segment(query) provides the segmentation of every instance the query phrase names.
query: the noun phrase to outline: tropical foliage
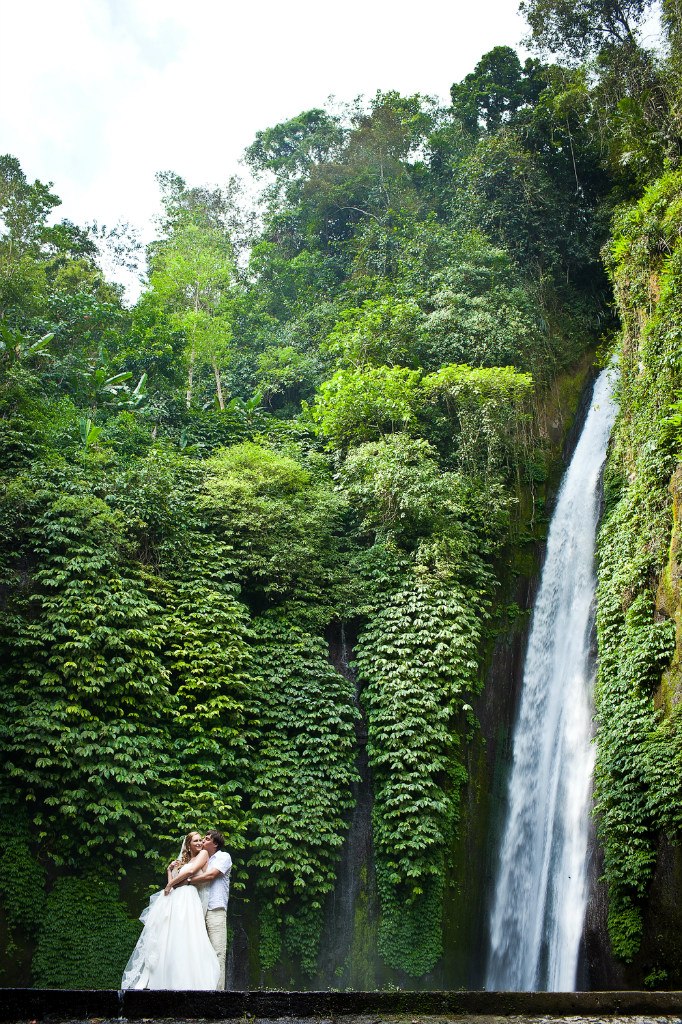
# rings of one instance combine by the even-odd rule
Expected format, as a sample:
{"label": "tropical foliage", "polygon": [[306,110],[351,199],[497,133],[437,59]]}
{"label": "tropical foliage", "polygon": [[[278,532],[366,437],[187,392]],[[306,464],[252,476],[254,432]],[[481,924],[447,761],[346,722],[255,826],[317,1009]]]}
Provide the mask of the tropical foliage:
{"label": "tropical foliage", "polygon": [[[364,737],[371,789],[378,953],[395,984],[428,975],[440,963],[447,892],[461,883],[452,852],[460,834],[475,706],[495,644],[508,624],[525,545],[543,538],[542,507],[571,414],[556,401],[566,378],[577,380],[614,320],[613,292],[622,326],[619,422],[605,480],[605,516],[600,542],[597,815],[604,852],[613,950],[625,959],[637,955],[662,833],[677,841],[682,821],[679,655],[679,519],[682,386],[680,375],[680,31],[675,4],[666,5],[667,57],[644,49],[637,34],[649,4],[531,0],[524,4],[533,43],[561,56],[566,64],[520,59],[509,47],[496,47],[452,90],[449,105],[387,91],[343,109],[313,109],[258,133],[245,159],[263,186],[257,218],[232,180],[223,188],[193,187],[169,171],[159,175],[163,211],[140,297],[131,308],[99,269],[96,233],[54,218],[59,201],[50,184],[28,182],[15,156],[0,158],[0,750],[5,870],[0,875],[0,933],[22,983],[114,986],[136,932],[131,915],[189,827],[223,828],[236,861],[233,895],[258,954],[257,983],[328,982],[317,955],[356,801]],[[108,956],[95,964],[73,931],[76,902],[97,928]],[[331,656],[347,629],[355,650]],[[665,951],[641,971],[667,971]]]}

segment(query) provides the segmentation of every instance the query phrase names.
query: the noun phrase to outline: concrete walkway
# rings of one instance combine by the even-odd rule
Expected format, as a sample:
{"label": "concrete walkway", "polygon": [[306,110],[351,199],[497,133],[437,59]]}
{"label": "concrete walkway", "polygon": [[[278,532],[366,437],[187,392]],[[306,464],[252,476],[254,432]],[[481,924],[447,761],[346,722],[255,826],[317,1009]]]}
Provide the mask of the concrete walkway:
{"label": "concrete walkway", "polygon": [[558,993],[536,992],[531,993],[378,991],[374,992],[286,992],[261,990],[248,992],[202,992],[78,990],[0,989],[0,1021],[99,1021],[167,1019],[188,1020],[329,1022],[344,1017],[344,1024],[384,1024],[430,1024],[433,1017],[439,1022],[468,1020],[481,1024],[501,1018],[508,1022],[568,1018],[596,1022],[611,1018],[648,1021],[669,1020],[682,1022],[682,992],[649,992],[629,991]]}

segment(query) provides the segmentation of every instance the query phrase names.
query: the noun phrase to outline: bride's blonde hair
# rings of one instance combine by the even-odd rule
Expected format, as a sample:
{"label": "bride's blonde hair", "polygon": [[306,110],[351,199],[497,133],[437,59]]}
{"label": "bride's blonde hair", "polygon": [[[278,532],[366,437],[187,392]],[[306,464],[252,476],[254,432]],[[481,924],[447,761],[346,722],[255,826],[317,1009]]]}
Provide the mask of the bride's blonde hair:
{"label": "bride's blonde hair", "polygon": [[193,855],[191,851],[190,845],[192,837],[197,836],[201,837],[201,834],[195,830],[193,830],[186,835],[183,841],[179,859],[181,865],[185,865],[192,859]]}

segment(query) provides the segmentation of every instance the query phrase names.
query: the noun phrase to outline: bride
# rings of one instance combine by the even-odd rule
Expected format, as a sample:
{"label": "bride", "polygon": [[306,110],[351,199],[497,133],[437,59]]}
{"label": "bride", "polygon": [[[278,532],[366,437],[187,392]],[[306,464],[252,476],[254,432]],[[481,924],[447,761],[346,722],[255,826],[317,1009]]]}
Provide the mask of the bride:
{"label": "bride", "polygon": [[219,972],[218,960],[207,934],[201,897],[196,887],[185,883],[204,870],[208,859],[208,852],[203,849],[201,836],[196,832],[190,832],[183,841],[179,859],[168,865],[166,889],[153,894],[141,917],[144,927],[123,974],[121,989],[212,990],[217,988]]}

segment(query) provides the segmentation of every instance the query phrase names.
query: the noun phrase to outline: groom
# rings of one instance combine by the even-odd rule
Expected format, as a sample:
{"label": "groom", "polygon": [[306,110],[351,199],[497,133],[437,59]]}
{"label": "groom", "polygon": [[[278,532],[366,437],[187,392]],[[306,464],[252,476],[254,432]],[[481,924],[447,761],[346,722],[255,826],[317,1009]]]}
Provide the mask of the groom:
{"label": "groom", "polygon": [[218,958],[220,970],[218,989],[222,991],[225,987],[225,969],[227,938],[226,913],[229,895],[229,885],[232,862],[230,855],[224,850],[225,842],[222,832],[211,830],[204,836],[203,847],[209,854],[209,859],[203,874],[191,878],[191,884],[197,886],[209,885],[205,919],[208,936]]}

